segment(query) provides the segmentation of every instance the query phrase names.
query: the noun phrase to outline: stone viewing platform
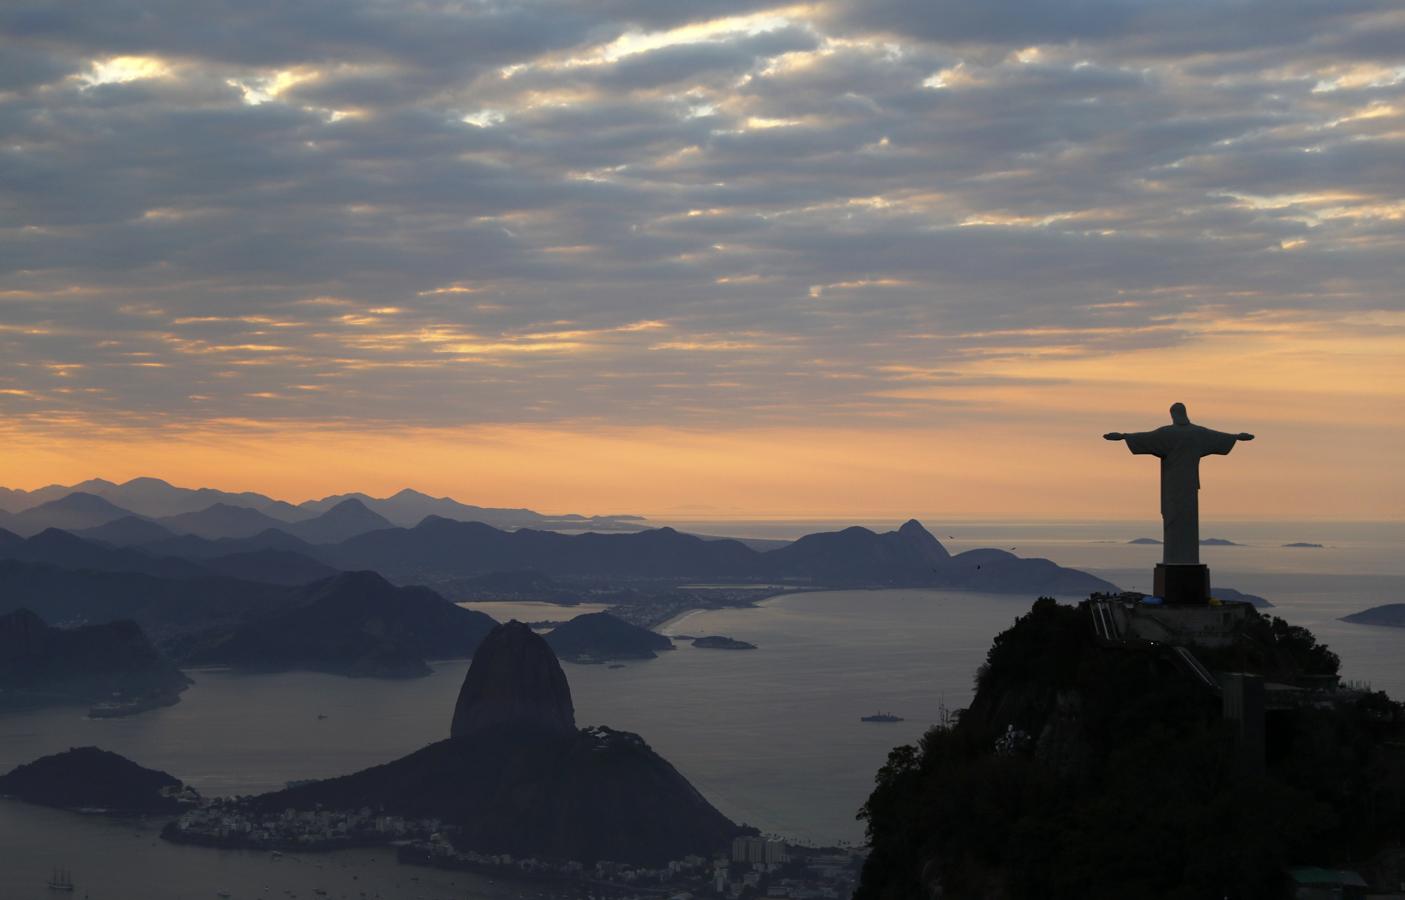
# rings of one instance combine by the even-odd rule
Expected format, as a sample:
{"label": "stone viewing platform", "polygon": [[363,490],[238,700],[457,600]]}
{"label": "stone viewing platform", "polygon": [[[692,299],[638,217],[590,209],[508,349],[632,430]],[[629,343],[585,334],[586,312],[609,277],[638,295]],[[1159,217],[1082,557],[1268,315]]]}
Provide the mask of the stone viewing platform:
{"label": "stone viewing platform", "polygon": [[1258,615],[1252,604],[1245,602],[1222,602],[1213,598],[1205,605],[1166,604],[1158,598],[1134,592],[1124,592],[1117,594],[1095,594],[1089,599],[1095,632],[1100,641],[1110,644],[1153,643],[1187,648],[1218,649],[1232,646],[1248,621]]}

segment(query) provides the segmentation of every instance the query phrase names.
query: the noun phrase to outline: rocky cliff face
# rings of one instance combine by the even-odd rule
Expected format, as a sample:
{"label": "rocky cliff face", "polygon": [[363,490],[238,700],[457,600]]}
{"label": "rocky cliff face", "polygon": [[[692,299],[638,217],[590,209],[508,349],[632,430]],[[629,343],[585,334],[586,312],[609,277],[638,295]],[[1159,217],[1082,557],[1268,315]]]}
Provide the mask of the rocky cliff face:
{"label": "rocky cliff face", "polygon": [[459,694],[451,726],[451,737],[463,738],[501,727],[571,735],[575,730],[574,710],[568,682],[555,655],[546,641],[521,622],[513,621],[493,628],[475,652]]}

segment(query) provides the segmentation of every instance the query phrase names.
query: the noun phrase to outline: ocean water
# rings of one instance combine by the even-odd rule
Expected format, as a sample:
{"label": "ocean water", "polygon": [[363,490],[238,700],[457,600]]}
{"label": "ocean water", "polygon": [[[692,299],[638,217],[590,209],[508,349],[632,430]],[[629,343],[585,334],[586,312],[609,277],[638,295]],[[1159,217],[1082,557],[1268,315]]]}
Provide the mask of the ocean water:
{"label": "ocean water", "polygon": [[[664,627],[671,634],[722,634],[756,643],[755,651],[704,650],[680,641],[678,650],[622,668],[566,665],[580,724],[602,724],[639,733],[727,815],[790,839],[824,843],[862,841],[862,827],[854,818],[890,748],[916,739],[942,712],[969,703],[973,675],[995,634],[1028,609],[1032,597],[895,589],[812,593],[773,598],[754,608],[692,613]],[[202,670],[180,705],[125,719],[88,721],[79,708],[0,716],[0,770],[72,746],[95,744],[175,774],[208,795],[253,793],[281,787],[288,780],[341,774],[391,759],[445,736],[466,662],[435,663],[433,676],[408,682],[359,681],[306,673],[254,676]],[[0,897],[40,897],[51,866],[67,865],[92,897],[208,897],[227,889],[236,897],[280,896],[321,886],[333,896],[515,896],[528,888],[398,866],[381,851],[348,851],[310,856],[295,868],[264,854],[176,847],[155,840],[151,827],[42,809],[0,800]],[[1206,528],[1245,546],[1205,548],[1217,584],[1266,595],[1288,621],[1311,627],[1342,656],[1344,675],[1405,698],[1405,630],[1349,625],[1336,618],[1370,605],[1400,601],[1405,582],[1399,529],[1308,524],[1278,529]],[[995,545],[1093,570],[1128,588],[1148,577],[1159,548],[1125,544],[1126,539],[1155,531],[1125,523],[1031,524],[1019,527],[955,526],[938,536],[954,550]],[[558,618],[553,606],[496,607],[499,617]],[[888,710],[907,719],[890,725],[859,722],[861,715]],[[1287,550],[1280,545],[1296,539],[1326,544],[1322,550]]]}

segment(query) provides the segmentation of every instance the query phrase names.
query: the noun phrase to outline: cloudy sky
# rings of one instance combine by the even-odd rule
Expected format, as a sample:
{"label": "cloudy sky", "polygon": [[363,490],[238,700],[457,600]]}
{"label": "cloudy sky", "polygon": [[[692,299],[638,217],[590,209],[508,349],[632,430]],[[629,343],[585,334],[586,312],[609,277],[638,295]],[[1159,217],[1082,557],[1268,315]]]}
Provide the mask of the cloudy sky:
{"label": "cloudy sky", "polygon": [[0,483],[28,487],[85,477],[159,474],[180,482],[266,490],[296,499],[342,489],[392,490],[408,484],[482,503],[677,514],[1155,516],[1155,466],[1098,439],[1102,431],[1157,427],[1174,399],[1208,425],[1261,437],[1205,468],[1210,517],[1400,518],[1405,510],[1405,303],[1405,9],[1395,0],[1185,0],[844,0],[789,6],[731,0],[429,2],[120,0],[74,4],[15,0],[0,12]]}

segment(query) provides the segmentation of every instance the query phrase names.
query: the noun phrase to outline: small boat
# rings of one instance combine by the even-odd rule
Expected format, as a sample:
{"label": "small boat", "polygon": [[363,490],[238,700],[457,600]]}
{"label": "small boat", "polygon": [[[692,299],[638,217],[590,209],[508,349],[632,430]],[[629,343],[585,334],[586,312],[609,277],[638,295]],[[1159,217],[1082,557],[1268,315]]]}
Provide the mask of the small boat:
{"label": "small boat", "polygon": [[890,713],[881,712],[861,717],[861,721],[868,722],[876,722],[885,723],[905,721],[904,718]]}
{"label": "small boat", "polygon": [[47,885],[49,890],[59,892],[72,892],[75,888],[70,872],[65,868],[55,868],[51,877]]}

